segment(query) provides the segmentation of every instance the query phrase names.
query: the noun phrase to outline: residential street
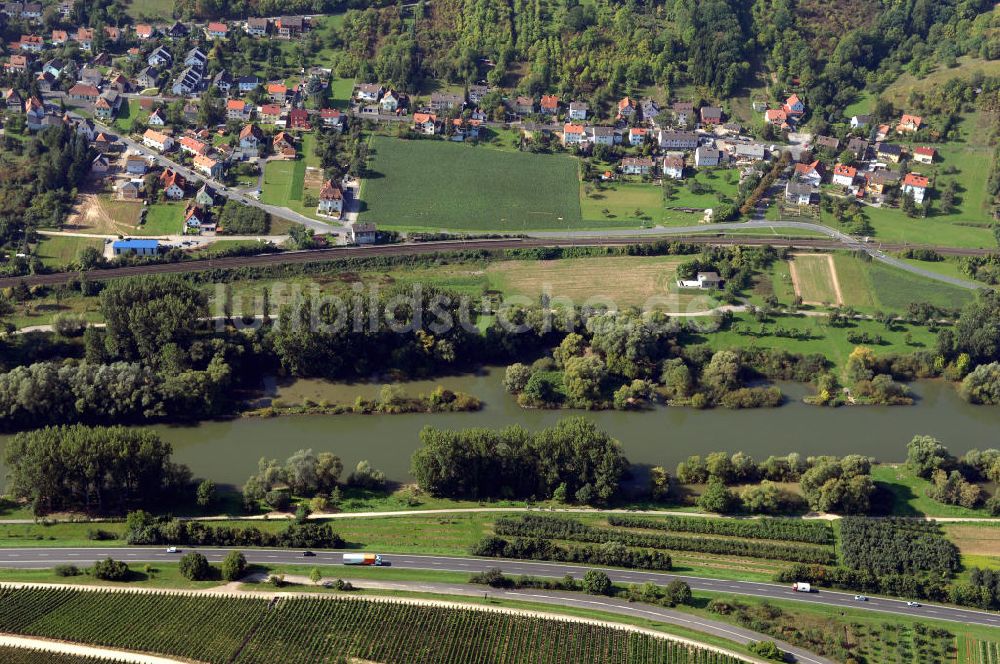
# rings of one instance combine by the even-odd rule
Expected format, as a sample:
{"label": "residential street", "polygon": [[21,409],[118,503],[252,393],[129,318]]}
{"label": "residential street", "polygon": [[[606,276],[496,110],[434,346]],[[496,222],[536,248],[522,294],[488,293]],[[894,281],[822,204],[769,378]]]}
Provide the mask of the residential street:
{"label": "residential street", "polygon": [[[224,184],[184,166],[164,155],[160,154],[114,129],[96,120],[92,120],[98,130],[108,135],[113,136],[131,151],[150,158],[159,166],[177,171],[187,180],[195,182],[206,182],[216,190],[220,195],[244,204],[262,209],[274,216],[292,221],[313,229],[318,233],[328,233],[338,230],[339,226],[316,220],[285,207],[269,205],[255,199],[244,190],[229,188]],[[64,99],[62,93],[50,93],[45,100]],[[68,114],[75,119],[86,119],[81,115],[68,107]]]}

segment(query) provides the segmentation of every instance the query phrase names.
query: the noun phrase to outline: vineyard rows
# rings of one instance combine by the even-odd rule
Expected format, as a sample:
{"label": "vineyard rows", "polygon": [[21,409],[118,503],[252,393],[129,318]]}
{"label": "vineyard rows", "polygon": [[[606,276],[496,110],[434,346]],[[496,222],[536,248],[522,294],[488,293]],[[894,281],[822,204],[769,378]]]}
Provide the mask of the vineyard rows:
{"label": "vineyard rows", "polygon": [[1000,664],[1000,644],[989,641],[979,641],[979,659],[977,664]]}
{"label": "vineyard rows", "polygon": [[[307,664],[336,663],[348,657],[391,664],[738,664],[739,659],[625,629],[498,612],[340,598],[287,598],[272,602],[257,598],[180,595],[163,593],[93,592],[68,589],[0,589],[0,631],[52,638],[195,659],[215,664]],[[40,664],[47,660],[27,660],[23,664]]]}
{"label": "vineyard rows", "polygon": [[0,661],[4,664],[115,664],[115,660],[58,653],[22,648],[0,646]]}
{"label": "vineyard rows", "polygon": [[5,589],[0,592],[0,631],[59,639],[97,645],[176,655],[193,659],[206,659],[205,653],[233,653],[243,641],[248,631],[265,616],[268,604],[267,600],[232,597],[195,597],[138,593],[126,591],[90,592],[67,589]]}

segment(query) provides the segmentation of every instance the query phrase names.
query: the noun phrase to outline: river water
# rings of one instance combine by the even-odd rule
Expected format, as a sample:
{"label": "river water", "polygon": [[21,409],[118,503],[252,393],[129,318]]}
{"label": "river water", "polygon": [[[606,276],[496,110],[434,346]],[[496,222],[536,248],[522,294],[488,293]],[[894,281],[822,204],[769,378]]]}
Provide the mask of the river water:
{"label": "river water", "polygon": [[[795,451],[804,455],[862,453],[887,461],[902,461],[906,444],[914,434],[934,435],[958,455],[973,447],[1000,447],[1000,408],[972,406],[962,401],[949,383],[930,381],[910,386],[919,398],[916,406],[819,408],[799,402],[806,388],[798,384],[781,384],[790,402],[780,408],[737,411],[661,407],[647,412],[572,412],[589,418],[622,442],[627,456],[634,464],[672,467],[689,455],[719,450],[742,450],[758,458]],[[333,452],[341,457],[348,469],[364,458],[395,480],[408,480],[410,457],[419,444],[418,433],[426,424],[442,428],[497,427],[519,424],[532,430],[550,425],[572,411],[523,410],[502,390],[502,369],[490,369],[480,373],[402,385],[407,394],[427,393],[439,384],[474,395],[484,401],[484,410],[472,413],[384,415],[293,416],[266,419],[248,418],[183,427],[161,425],[152,427],[174,446],[174,459],[189,465],[197,476],[240,485],[254,469],[261,456],[283,459],[301,448]],[[357,395],[375,396],[380,385],[335,385],[318,381],[301,381],[278,390],[278,398],[291,403],[307,399],[352,403]]]}

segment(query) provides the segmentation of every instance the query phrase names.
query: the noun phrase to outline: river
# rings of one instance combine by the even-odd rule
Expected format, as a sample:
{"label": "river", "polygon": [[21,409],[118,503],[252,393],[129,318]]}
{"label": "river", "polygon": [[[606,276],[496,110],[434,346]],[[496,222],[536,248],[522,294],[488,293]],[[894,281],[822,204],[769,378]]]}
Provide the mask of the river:
{"label": "river", "polygon": [[[911,385],[919,400],[916,406],[819,408],[799,402],[806,388],[798,384],[781,384],[790,402],[777,409],[733,411],[661,407],[647,412],[583,412],[522,410],[501,386],[502,368],[481,373],[402,385],[407,394],[427,393],[439,384],[475,395],[484,401],[484,410],[473,413],[383,415],[291,416],[266,419],[248,418],[183,427],[160,425],[152,427],[174,446],[176,460],[189,465],[197,476],[212,478],[219,482],[241,484],[254,469],[260,456],[283,459],[302,447],[339,454],[348,469],[364,458],[395,480],[407,480],[411,454],[419,446],[418,431],[426,425],[446,428],[495,427],[519,424],[531,429],[544,427],[569,414],[584,414],[623,443],[627,457],[635,464],[674,466],[689,455],[720,450],[742,450],[758,458],[795,451],[804,455],[864,453],[885,461],[901,461],[905,455],[905,445],[914,434],[934,435],[958,455],[973,447],[1000,446],[1000,408],[971,406],[960,399],[952,385],[934,380]],[[335,385],[317,381],[301,381],[278,390],[278,398],[292,403],[305,399],[352,402],[357,395],[374,396],[380,390],[378,384]]]}

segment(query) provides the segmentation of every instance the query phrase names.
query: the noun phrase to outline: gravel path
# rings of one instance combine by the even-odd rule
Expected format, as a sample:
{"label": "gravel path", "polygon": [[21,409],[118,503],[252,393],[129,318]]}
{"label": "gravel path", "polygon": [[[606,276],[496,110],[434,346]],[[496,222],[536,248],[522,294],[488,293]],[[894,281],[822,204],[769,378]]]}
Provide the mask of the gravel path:
{"label": "gravel path", "polygon": [[0,633],[0,646],[28,649],[86,657],[102,658],[118,662],[125,662],[131,664],[176,664],[189,662],[193,660],[176,659],[142,653],[65,642],[32,637],[26,637]]}

